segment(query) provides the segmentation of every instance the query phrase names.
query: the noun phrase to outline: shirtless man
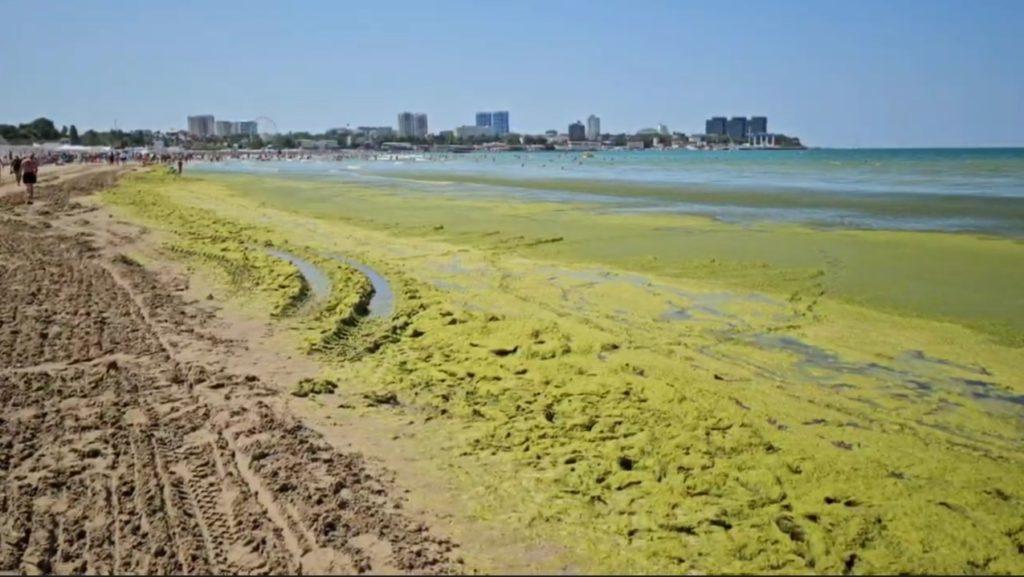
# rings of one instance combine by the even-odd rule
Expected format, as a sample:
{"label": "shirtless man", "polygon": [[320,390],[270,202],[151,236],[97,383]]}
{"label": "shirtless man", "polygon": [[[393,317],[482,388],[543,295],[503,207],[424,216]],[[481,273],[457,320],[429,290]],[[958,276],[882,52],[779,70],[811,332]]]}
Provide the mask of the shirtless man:
{"label": "shirtless man", "polygon": [[32,154],[21,163],[22,182],[25,184],[27,192],[27,204],[32,204],[34,199],[34,186],[37,180],[39,166],[36,160],[35,154]]}

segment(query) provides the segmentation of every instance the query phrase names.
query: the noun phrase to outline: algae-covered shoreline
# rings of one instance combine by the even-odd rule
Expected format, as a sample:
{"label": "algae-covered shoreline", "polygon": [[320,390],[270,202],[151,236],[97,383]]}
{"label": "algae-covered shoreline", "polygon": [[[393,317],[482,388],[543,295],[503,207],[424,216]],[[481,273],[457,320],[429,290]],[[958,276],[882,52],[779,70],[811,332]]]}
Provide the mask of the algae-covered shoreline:
{"label": "algae-covered shoreline", "polygon": [[[830,297],[906,315],[957,322],[985,332],[1008,344],[1024,344],[1024,295],[1017,287],[1024,286],[1023,243],[1018,239],[968,234],[879,230],[821,229],[793,224],[755,222],[739,225],[683,214],[611,214],[589,204],[534,201],[503,202],[470,195],[446,196],[437,191],[415,192],[398,185],[370,187],[318,179],[209,175],[214,182],[222,181],[264,205],[318,218],[351,220],[400,235],[425,236],[472,247],[511,249],[529,256],[571,264],[592,263],[641,273],[708,282],[746,290],[768,290],[789,298],[807,298],[805,293],[825,291]],[[559,237],[558,243],[535,242]]]}
{"label": "algae-covered shoreline", "polygon": [[[328,363],[340,388],[398,399],[380,408],[428,416],[432,425],[420,441],[466,483],[466,514],[495,520],[567,546],[592,570],[699,572],[1019,572],[1024,570],[1024,393],[1023,304],[1017,287],[1024,286],[1024,246],[1012,240],[937,233],[820,230],[784,225],[739,226],[679,215],[608,215],[565,204],[442,198],[325,182],[243,176],[170,177],[151,174],[131,178],[102,198],[119,213],[170,233],[169,253],[222,274],[223,281],[262,303],[268,313],[298,324],[306,349]],[[366,318],[370,281],[331,255],[345,254],[378,269],[395,287],[395,311],[385,318]],[[319,266],[331,280],[331,294],[313,310],[301,306],[308,290],[297,269],[265,252],[271,245]]]}

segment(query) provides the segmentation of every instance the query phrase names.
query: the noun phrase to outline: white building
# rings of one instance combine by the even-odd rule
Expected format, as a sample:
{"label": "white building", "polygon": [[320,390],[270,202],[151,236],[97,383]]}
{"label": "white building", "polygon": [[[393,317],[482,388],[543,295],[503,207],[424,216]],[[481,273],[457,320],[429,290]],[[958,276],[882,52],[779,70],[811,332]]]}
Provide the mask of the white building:
{"label": "white building", "polygon": [[592,114],[587,118],[586,131],[586,139],[590,141],[595,141],[600,140],[600,118]]}
{"label": "white building", "polygon": [[225,121],[217,120],[215,123],[215,135],[220,137],[229,136],[233,134],[233,123],[230,121]]}
{"label": "white building", "polygon": [[192,136],[205,137],[214,136],[216,131],[215,124],[215,120],[213,115],[188,116],[188,131]]}
{"label": "white building", "polygon": [[414,125],[414,114],[410,112],[402,112],[398,114],[398,136],[401,138],[407,138],[413,136],[415,128]]}
{"label": "white building", "polygon": [[776,147],[776,134],[770,133],[757,133],[749,135],[749,146],[760,148],[772,148]]}
{"label": "white building", "polygon": [[425,138],[428,132],[428,128],[427,115],[424,113],[418,113],[414,115],[413,129],[414,127],[414,135],[418,138]]}
{"label": "white building", "polygon": [[483,126],[463,125],[455,128],[455,136],[461,139],[481,137],[490,137],[497,136],[493,126]]}
{"label": "white building", "polygon": [[258,133],[258,123],[255,121],[241,121],[232,123],[232,134],[247,136],[256,136]]}
{"label": "white building", "polygon": [[389,126],[361,126],[356,128],[358,132],[363,138],[372,142],[377,142],[392,138],[395,134],[394,129]]}
{"label": "white building", "polygon": [[420,138],[424,138],[428,132],[427,115],[424,113],[401,112],[398,116],[398,136],[401,138],[408,138],[413,137]]}

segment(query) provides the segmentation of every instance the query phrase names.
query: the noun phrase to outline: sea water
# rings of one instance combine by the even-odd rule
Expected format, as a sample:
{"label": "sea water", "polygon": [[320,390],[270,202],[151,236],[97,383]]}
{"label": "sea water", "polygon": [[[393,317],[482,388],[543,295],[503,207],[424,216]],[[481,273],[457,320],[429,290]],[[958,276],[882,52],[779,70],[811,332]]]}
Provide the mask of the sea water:
{"label": "sea water", "polygon": [[329,179],[443,195],[498,197],[511,200],[583,203],[597,210],[626,213],[660,212],[704,215],[727,221],[794,221],[812,225],[913,230],[969,231],[1002,236],[1024,237],[1024,149],[820,149],[784,151],[748,150],[720,151],[602,151],[590,153],[558,151],[449,154],[382,154],[322,160],[256,162],[234,160],[200,165],[202,171],[255,173],[295,178]]}

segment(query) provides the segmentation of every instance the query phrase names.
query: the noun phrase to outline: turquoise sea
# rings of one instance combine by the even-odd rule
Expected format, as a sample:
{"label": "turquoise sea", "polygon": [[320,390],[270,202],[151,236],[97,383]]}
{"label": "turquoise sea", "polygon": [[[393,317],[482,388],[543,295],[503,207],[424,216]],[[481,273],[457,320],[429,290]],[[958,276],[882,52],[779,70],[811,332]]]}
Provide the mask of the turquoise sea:
{"label": "turquoise sea", "polygon": [[958,231],[1024,238],[1024,149],[817,149],[798,151],[688,151],[516,152],[453,154],[405,154],[280,161],[231,160],[201,165],[203,171],[255,173],[293,178],[334,179],[379,187],[435,194],[499,196],[503,198],[579,203],[596,210],[620,212],[672,212],[704,215],[736,222],[791,221],[819,226]]}

